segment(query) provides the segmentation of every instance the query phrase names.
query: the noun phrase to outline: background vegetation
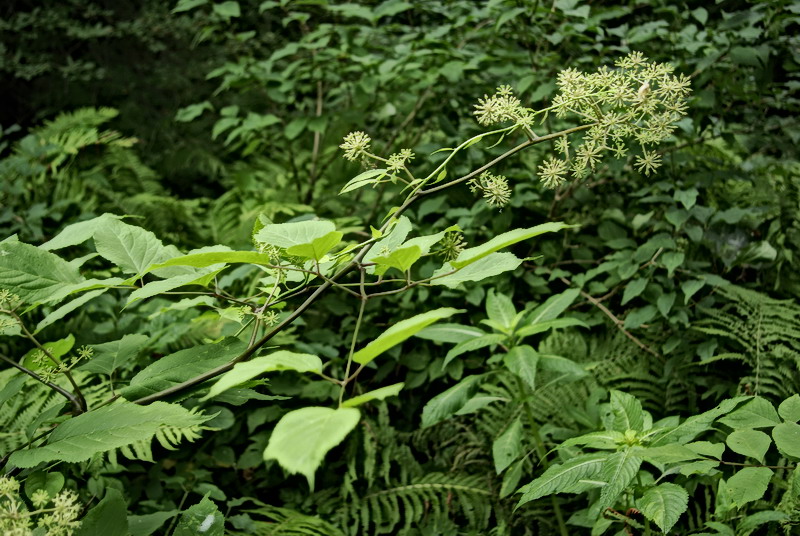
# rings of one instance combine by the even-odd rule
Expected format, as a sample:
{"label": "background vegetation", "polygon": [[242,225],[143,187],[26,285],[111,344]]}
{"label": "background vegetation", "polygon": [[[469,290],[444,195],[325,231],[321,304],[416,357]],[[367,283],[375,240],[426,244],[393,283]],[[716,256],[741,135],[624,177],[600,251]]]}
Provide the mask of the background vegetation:
{"label": "background vegetation", "polygon": [[[342,137],[353,131],[367,132],[379,156],[410,148],[423,175],[445,160],[442,152],[485,130],[474,119],[475,104],[508,83],[525,106],[542,110],[553,103],[561,70],[593,71],[637,50],[692,80],[688,108],[667,142],[656,147],[664,164],[654,173],[641,173],[633,159],[609,159],[553,190],[543,187],[536,175],[555,147],[544,143],[504,160],[491,170],[508,178],[514,195],[501,211],[462,185],[429,196],[406,212],[418,237],[459,225],[445,246],[475,246],[507,231],[557,221],[574,226],[513,246],[524,263],[510,272],[453,288],[419,286],[368,303],[360,316],[358,302],[344,291],[330,291],[269,344],[324,359],[326,375],[344,376],[354,330],[359,348],[402,320],[445,306],[466,311],[387,351],[347,387],[349,397],[403,381],[400,394],[362,406],[358,424],[309,480],[262,456],[278,421],[292,409],[336,405],[340,389],[320,377],[286,370],[246,385],[239,394],[201,402],[202,390],[168,400],[185,412],[177,437],[160,437],[148,452],[15,467],[11,453],[38,446],[76,408],[13,366],[29,366],[37,343],[83,360],[71,370],[90,407],[100,404],[161,358],[235,335],[247,343],[253,316],[225,297],[254,295],[265,283],[252,264],[229,268],[215,277],[226,296],[186,289],[129,304],[126,289],[99,293],[64,311],[54,302],[24,313],[29,338],[11,322],[0,323],[0,451],[5,473],[24,483],[19,491],[0,487],[0,524],[11,503],[37,510],[36,491],[75,490],[61,510],[84,521],[82,534],[194,534],[209,513],[221,512],[231,534],[622,534],[792,534],[800,525],[800,479],[796,471],[800,438],[800,167],[797,160],[800,4],[792,1],[644,2],[393,0],[346,3],[325,0],[130,2],[77,0],[49,3],[9,0],[0,7],[0,236],[40,246],[69,226],[110,212],[184,252],[217,244],[248,251],[263,224],[332,219],[350,244],[365,239],[397,201],[398,187],[388,183],[337,195],[364,168],[342,157]],[[675,451],[646,454],[614,498],[586,482],[610,478],[589,474],[546,490],[539,477],[577,456],[617,455],[654,425],[678,426],[675,415],[697,426],[690,438],[703,461]],[[90,280],[134,274],[102,263],[101,246],[79,247],[91,234],[59,251]],[[525,139],[518,131],[498,145],[478,144],[461,153],[448,167],[448,177],[462,177]],[[431,400],[445,391],[456,397],[438,419]],[[3,263],[0,287],[19,295],[18,282]],[[121,509],[128,522],[98,532],[98,524]],[[3,295],[0,320],[24,312]],[[275,310],[277,322],[286,318],[302,301],[302,296]],[[534,378],[514,366],[535,353]],[[601,430],[623,434],[617,439],[579,439]],[[429,275],[442,262],[424,256],[420,272]],[[540,128],[549,131],[565,127],[553,113]],[[70,389],[66,376],[53,371],[52,383]],[[741,495],[746,488],[762,490],[755,498]]]}

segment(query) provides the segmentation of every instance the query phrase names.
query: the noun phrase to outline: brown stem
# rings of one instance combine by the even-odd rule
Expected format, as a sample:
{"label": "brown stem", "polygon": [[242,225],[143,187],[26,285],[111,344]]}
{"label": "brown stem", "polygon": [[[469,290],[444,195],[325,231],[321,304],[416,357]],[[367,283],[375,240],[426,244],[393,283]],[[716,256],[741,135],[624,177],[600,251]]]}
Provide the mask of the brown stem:
{"label": "brown stem", "polygon": [[70,392],[55,384],[46,380],[31,370],[21,365],[4,355],[0,354],[0,359],[6,362],[13,367],[28,375],[46,386],[62,395],[70,402],[77,413],[82,413],[84,411],[78,398]]}

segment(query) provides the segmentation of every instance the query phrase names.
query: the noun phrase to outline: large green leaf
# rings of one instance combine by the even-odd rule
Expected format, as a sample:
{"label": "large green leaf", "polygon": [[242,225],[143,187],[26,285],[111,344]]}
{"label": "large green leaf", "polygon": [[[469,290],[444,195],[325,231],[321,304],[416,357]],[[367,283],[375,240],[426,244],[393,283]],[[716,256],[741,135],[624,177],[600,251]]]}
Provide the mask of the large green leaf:
{"label": "large green leaf", "polygon": [[326,453],[332,448],[340,444],[360,421],[360,411],[355,408],[345,408],[333,409],[322,407],[306,407],[286,413],[275,427],[264,453],[264,460],[274,459],[285,469],[291,473],[301,473],[306,477],[313,491],[315,480],[315,472],[322,462]]}
{"label": "large green leaf", "polygon": [[424,328],[438,321],[451,316],[462,311],[454,308],[440,308],[435,310],[429,311],[401,321],[391,327],[374,340],[353,355],[353,360],[360,364],[366,364],[373,360],[375,357],[412,336]]}
{"label": "large green leaf", "polygon": [[701,433],[711,429],[715,420],[721,416],[726,414],[732,411],[743,402],[750,399],[750,397],[736,397],[736,398],[725,400],[716,407],[701,414],[690,417],[686,421],[675,427],[653,438],[650,446],[660,446],[672,443],[677,443],[684,444],[692,441],[695,437]]}
{"label": "large green leaf", "polygon": [[286,248],[286,254],[317,260],[321,260],[328,252],[341,242],[344,233],[337,231],[332,231],[324,235],[314,239],[309,243],[296,245]]}
{"label": "large green leaf", "polygon": [[355,407],[374,400],[383,400],[388,397],[397,395],[404,388],[404,382],[399,383],[380,388],[357,396],[347,400],[342,403],[342,407]]}
{"label": "large green leaf", "polygon": [[627,448],[610,455],[604,464],[600,474],[600,480],[605,481],[606,485],[601,490],[598,506],[601,511],[614,506],[618,498],[634,478],[638,472],[642,462],[642,459],[635,455],[635,450],[631,448]]}
{"label": "large green leaf", "polygon": [[398,248],[391,252],[384,255],[380,255],[372,258],[371,261],[379,265],[376,269],[376,274],[380,275],[385,272],[388,268],[395,268],[404,273],[410,269],[416,261],[420,259],[422,255],[422,251],[419,246],[413,245],[411,246]]}
{"label": "large green leaf", "polygon": [[416,334],[416,337],[438,342],[455,343],[455,344],[486,334],[481,329],[476,327],[450,323],[437,323],[437,324],[427,327]]}
{"label": "large green leaf", "polygon": [[778,412],[782,419],[788,422],[796,422],[800,421],[800,394],[795,394],[786,399],[779,405]]}
{"label": "large green leaf", "polygon": [[559,231],[568,228],[575,227],[561,222],[549,222],[531,228],[523,229],[517,229],[500,234],[481,245],[463,250],[451,264],[453,268],[462,268],[477,261],[486,257],[494,252],[514,244],[540,235],[546,233]]}
{"label": "large green leaf", "polygon": [[492,453],[496,473],[499,474],[515,461],[524,451],[523,436],[523,427],[520,419],[516,418],[494,441],[492,447]]}
{"label": "large green leaf", "polygon": [[610,394],[610,405],[613,416],[613,426],[615,430],[622,432],[629,430],[642,431],[644,422],[644,414],[641,402],[632,395],[615,390],[612,390]]}
{"label": "large green leaf", "polygon": [[104,258],[118,266],[123,273],[130,274],[143,274],[151,264],[160,263],[176,255],[171,250],[165,247],[159,239],[151,232],[139,227],[127,224],[118,220],[109,220],[106,224],[98,228],[94,234],[94,241],[97,252]]}
{"label": "large green leaf", "polygon": [[137,356],[140,349],[148,340],[148,336],[141,334],[127,334],[122,339],[92,346],[94,353],[92,359],[80,366],[80,370],[97,373],[110,374],[119,367],[132,360]]}
{"label": "large green leaf", "polygon": [[562,464],[551,466],[539,477],[517,491],[523,493],[516,507],[547,495],[563,492],[571,488],[583,480],[597,480],[605,462],[609,456],[606,452],[596,454],[580,455]]}
{"label": "large green leaf", "polygon": [[465,282],[479,281],[517,268],[523,261],[510,253],[504,253],[491,253],[463,266],[463,268],[456,269],[450,261],[433,273],[434,279],[429,283],[432,285],[442,285],[452,289],[458,285]]}
{"label": "large green leaf", "polygon": [[18,241],[15,236],[0,242],[0,289],[6,289],[15,294],[28,304],[45,303],[52,301],[55,293],[83,281],[83,277],[79,273],[77,269],[56,255],[36,247]]}
{"label": "large green leaf", "polygon": [[683,487],[670,483],[663,483],[648,489],[638,502],[639,509],[645,517],[654,522],[664,533],[668,533],[677,522],[681,515],[686,511],[688,504],[688,493]]}
{"label": "large green leaf", "polygon": [[167,267],[182,266],[201,268],[223,263],[228,264],[243,263],[261,265],[270,265],[274,264],[269,255],[253,251],[212,251],[214,252],[192,253],[175,257],[163,262],[149,267],[148,271],[162,269]]}
{"label": "large green leaf", "polygon": [[80,244],[92,238],[97,230],[106,225],[112,220],[118,220],[122,217],[106,213],[98,217],[88,220],[68,225],[57,235],[52,239],[39,246],[42,249],[50,251]]}
{"label": "large green leaf", "polygon": [[44,462],[64,461],[74,463],[88,460],[97,454],[149,440],[164,428],[189,430],[201,425],[212,417],[194,413],[176,404],[157,402],[142,406],[121,400],[109,405],[77,416],[59,425],[49,436],[46,444],[26,450],[17,451],[12,454],[9,460],[15,466],[25,468],[33,467]]}
{"label": "large green leaf", "polygon": [[765,433],[757,430],[749,429],[740,429],[732,432],[726,439],[726,443],[730,449],[739,454],[751,457],[764,464],[764,457],[768,449],[772,442],[769,436]]}
{"label": "large green leaf", "polygon": [[304,354],[281,350],[265,356],[260,356],[245,362],[238,363],[229,371],[218,378],[209,391],[201,400],[206,400],[216,396],[236,386],[267,372],[283,370],[293,370],[299,372],[321,372],[323,364],[319,357],[311,354]]}
{"label": "large green leaf", "polygon": [[108,287],[88,292],[62,305],[45,316],[36,326],[33,332],[35,334],[58,321],[76,309],[82,308],[84,304],[101,295],[108,291]]}
{"label": "large green leaf", "polygon": [[531,389],[535,389],[535,383],[536,375],[539,359],[539,355],[530,345],[514,346],[503,358],[504,365],[513,373],[525,382]]}
{"label": "large green leaf", "polygon": [[747,467],[739,471],[730,478],[727,482],[727,488],[730,495],[731,502],[738,507],[740,507],[747,503],[761,499],[765,494],[770,481],[773,475],[773,471],[765,467]]}
{"label": "large green leaf", "polygon": [[213,502],[205,495],[200,502],[192,506],[182,513],[174,532],[172,536],[223,536],[225,532],[224,525],[224,517]]}
{"label": "large green leaf", "polygon": [[422,413],[422,428],[431,426],[448,418],[454,414],[464,406],[475,392],[479,386],[479,382],[483,379],[483,375],[471,375],[464,378],[458,383],[445,391],[434,397],[424,406]]}
{"label": "large green leaf", "polygon": [[796,458],[800,458],[800,425],[793,422],[784,422],[774,427],[772,431],[772,436],[779,450],[786,455]]}
{"label": "large green leaf", "polygon": [[509,297],[501,293],[497,293],[494,289],[490,289],[487,295],[486,302],[486,309],[488,318],[496,322],[505,328],[511,331],[517,313],[512,301]]}
{"label": "large green leaf", "polygon": [[767,400],[761,397],[756,397],[735,411],[720,419],[720,422],[735,429],[770,427],[779,424],[781,421],[773,405]]}
{"label": "large green leaf", "polygon": [[463,341],[452,348],[445,356],[442,366],[445,367],[450,361],[459,356],[466,353],[472,352],[478,349],[494,345],[504,342],[507,338],[504,334],[487,334],[474,338]]}
{"label": "large green leaf", "polygon": [[128,536],[127,505],[120,491],[109,487],[104,498],[86,514],[81,521],[81,525],[74,531],[74,536],[94,536],[98,535],[109,536]]}
{"label": "large green leaf", "polygon": [[580,294],[580,289],[568,289],[559,294],[551,296],[542,304],[531,312],[528,317],[527,323],[533,325],[556,319],[559,316],[571,305]]}
{"label": "large green leaf", "polygon": [[121,390],[120,394],[130,400],[141,398],[174,386],[209,370],[227,363],[243,351],[246,347],[245,343],[233,338],[228,338],[219,343],[203,345],[185,349],[161,358],[141,371],[132,378],[128,387]]}
{"label": "large green leaf", "polygon": [[254,238],[260,242],[268,244],[281,248],[289,248],[300,245],[309,245],[315,240],[335,231],[335,224],[330,221],[318,221],[308,221],[279,224],[269,224],[265,226],[256,233]]}

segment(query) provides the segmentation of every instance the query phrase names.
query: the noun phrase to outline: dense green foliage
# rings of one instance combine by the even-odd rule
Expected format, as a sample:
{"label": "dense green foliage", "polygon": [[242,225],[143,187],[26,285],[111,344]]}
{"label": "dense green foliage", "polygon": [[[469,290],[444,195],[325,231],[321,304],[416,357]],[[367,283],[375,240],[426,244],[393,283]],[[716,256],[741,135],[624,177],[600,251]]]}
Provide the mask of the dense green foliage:
{"label": "dense green foliage", "polygon": [[0,130],[0,533],[93,535],[620,534],[790,535],[800,528],[800,168],[797,162],[800,4],[791,1],[647,2],[384,0],[353,2],[281,0],[69,1],[43,5],[13,0],[0,7],[0,72],[4,102]]}

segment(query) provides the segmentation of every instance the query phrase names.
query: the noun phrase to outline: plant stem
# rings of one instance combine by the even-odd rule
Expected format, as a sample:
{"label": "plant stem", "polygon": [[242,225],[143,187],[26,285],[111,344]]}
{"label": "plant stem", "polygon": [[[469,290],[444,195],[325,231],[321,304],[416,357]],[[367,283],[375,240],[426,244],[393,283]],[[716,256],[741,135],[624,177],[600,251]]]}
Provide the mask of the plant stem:
{"label": "plant stem", "polygon": [[19,364],[4,355],[0,354],[0,359],[6,362],[13,367],[28,375],[53,390],[65,397],[72,405],[76,412],[81,413],[84,411],[79,399],[72,393],[53,383],[46,380],[34,372]]}
{"label": "plant stem", "polygon": [[[345,390],[349,380],[350,370],[360,328],[362,322],[366,304],[369,298],[364,294],[362,285],[360,300],[359,310],[352,338],[344,375],[344,380],[342,381],[339,396],[339,407],[341,407]],[[361,279],[363,285],[364,273],[362,268],[361,273]]]}

